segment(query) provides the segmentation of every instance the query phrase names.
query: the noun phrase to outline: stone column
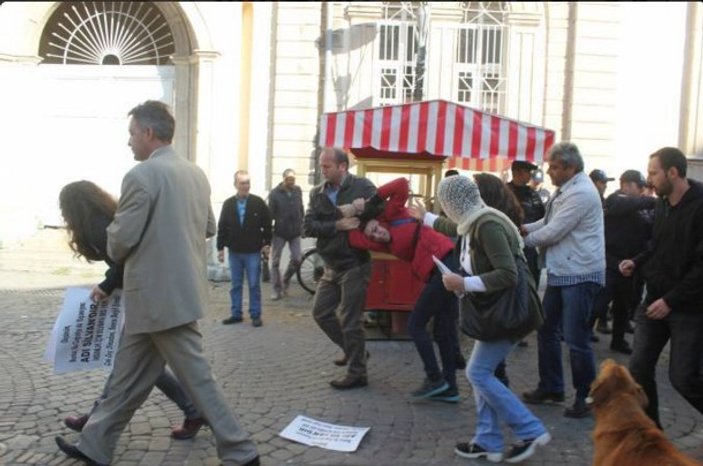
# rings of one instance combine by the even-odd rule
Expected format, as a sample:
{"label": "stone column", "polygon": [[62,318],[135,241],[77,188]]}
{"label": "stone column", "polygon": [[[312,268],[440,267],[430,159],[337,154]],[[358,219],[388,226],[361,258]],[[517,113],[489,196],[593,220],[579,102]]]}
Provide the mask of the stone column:
{"label": "stone column", "polygon": [[[208,178],[212,179],[211,169],[214,165],[213,140],[214,117],[216,109],[215,90],[214,80],[215,76],[215,62],[220,54],[214,51],[196,50],[189,57],[173,58],[176,66],[176,98],[177,126],[185,129],[178,134],[176,143],[188,148],[188,157],[204,171]],[[208,279],[216,281],[229,280],[229,271],[225,264],[220,264],[217,258],[215,237],[207,242],[207,258]]]}

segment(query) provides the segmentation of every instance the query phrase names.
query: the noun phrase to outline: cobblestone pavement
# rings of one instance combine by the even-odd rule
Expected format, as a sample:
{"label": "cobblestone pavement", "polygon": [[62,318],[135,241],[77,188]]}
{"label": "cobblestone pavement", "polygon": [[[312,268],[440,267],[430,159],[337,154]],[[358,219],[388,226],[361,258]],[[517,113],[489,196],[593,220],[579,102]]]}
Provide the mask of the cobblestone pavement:
{"label": "cobblestone pavement", "polygon": [[[236,326],[223,326],[218,322],[228,314],[228,284],[211,282],[211,303],[208,317],[201,322],[208,356],[218,379],[240,419],[258,446],[263,465],[436,465],[485,464],[458,458],[452,453],[456,441],[467,441],[475,423],[474,403],[468,383],[460,376],[461,403],[455,405],[429,402],[409,403],[407,394],[421,382],[422,372],[419,359],[410,341],[370,341],[369,387],[341,393],[330,388],[327,381],[344,373],[331,362],[338,352],[317,328],[309,315],[310,299],[301,288],[294,286],[290,298],[273,303],[268,300],[268,285],[264,285],[264,327],[254,329],[248,321]],[[102,265],[79,262],[65,249],[61,232],[44,230],[29,240],[0,250],[0,465],[77,465],[57,451],[53,437],[62,434],[72,441],[78,437],[61,424],[64,416],[86,411],[100,391],[107,374],[100,371],[73,374],[54,375],[50,366],[42,360],[48,335],[61,303],[65,285],[95,284],[103,270]],[[169,425],[181,422],[180,410],[156,390],[127,426],[114,457],[113,466],[156,465],[218,465],[213,435],[205,428],[194,440],[176,441],[169,438]],[[555,440],[525,464],[540,465],[587,465],[591,464],[593,419],[573,420],[562,417],[562,407],[538,406],[533,411],[546,423]],[[355,453],[340,453],[293,443],[277,434],[299,414],[336,424],[372,427]],[[669,385],[663,359],[659,375],[663,421],[667,435],[692,456],[703,460],[703,417],[693,410]],[[507,361],[512,388],[518,392],[533,388],[537,381],[536,342],[532,335],[527,348],[516,348]],[[626,357],[608,351],[608,337],[596,345],[598,360],[608,357],[624,362]],[[471,341],[465,340],[465,350],[470,350]]]}

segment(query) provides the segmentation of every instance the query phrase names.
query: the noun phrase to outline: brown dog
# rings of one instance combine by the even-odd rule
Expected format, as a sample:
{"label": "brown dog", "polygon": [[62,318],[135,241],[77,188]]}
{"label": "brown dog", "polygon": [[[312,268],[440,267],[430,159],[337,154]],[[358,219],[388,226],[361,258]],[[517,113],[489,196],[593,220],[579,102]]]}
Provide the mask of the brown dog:
{"label": "brown dog", "polygon": [[644,391],[634,380],[628,370],[611,359],[607,359],[600,365],[600,373],[591,386],[590,395],[587,399],[592,409],[596,422],[593,434],[595,448],[593,466],[702,466],[703,464],[679,452],[646,414],[643,408],[647,405],[648,401]]}

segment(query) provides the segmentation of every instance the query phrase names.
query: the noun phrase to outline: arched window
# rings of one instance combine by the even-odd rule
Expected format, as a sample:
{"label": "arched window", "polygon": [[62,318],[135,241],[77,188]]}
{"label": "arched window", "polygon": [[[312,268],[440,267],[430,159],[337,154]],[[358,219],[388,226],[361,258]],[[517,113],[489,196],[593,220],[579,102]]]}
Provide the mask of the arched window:
{"label": "arched window", "polygon": [[39,53],[45,64],[135,65],[171,65],[170,57],[174,52],[174,42],[172,32],[164,16],[154,2],[63,2],[52,15],[43,31]]}

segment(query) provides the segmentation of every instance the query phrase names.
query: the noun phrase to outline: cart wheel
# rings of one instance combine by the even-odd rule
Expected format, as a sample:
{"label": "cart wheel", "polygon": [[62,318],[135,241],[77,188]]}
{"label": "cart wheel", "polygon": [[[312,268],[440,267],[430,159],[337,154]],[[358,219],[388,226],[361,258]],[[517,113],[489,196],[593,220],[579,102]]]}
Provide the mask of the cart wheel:
{"label": "cart wheel", "polygon": [[315,294],[317,284],[324,272],[324,269],[322,260],[317,253],[316,249],[312,248],[304,253],[301,263],[296,272],[297,279],[302,288],[312,294]]}

